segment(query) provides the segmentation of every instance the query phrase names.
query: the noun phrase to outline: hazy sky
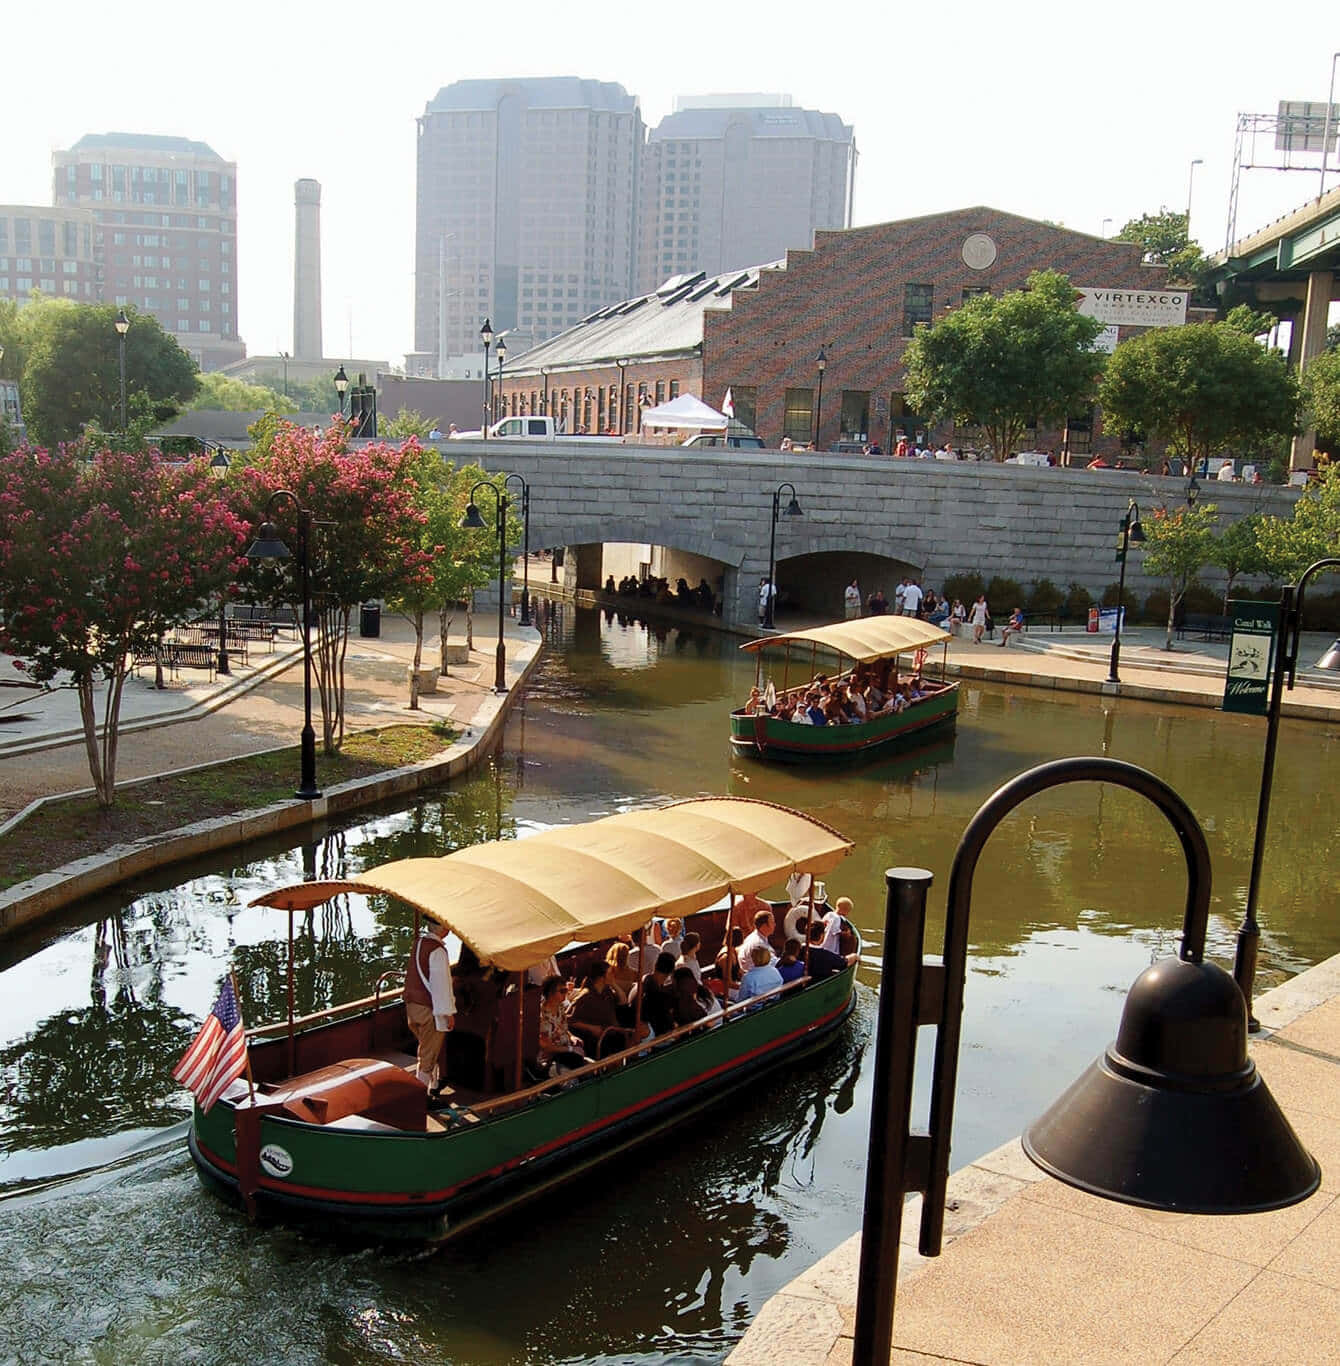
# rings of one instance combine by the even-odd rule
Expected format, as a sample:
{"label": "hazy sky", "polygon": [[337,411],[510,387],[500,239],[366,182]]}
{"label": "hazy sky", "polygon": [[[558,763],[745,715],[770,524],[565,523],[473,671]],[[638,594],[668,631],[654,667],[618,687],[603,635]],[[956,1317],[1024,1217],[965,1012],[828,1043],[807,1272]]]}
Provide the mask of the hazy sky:
{"label": "hazy sky", "polygon": [[[859,150],[854,222],[864,224],[980,203],[1096,233],[1148,210],[1185,208],[1190,160],[1196,157],[1192,229],[1208,251],[1223,247],[1237,113],[1273,113],[1280,99],[1326,100],[1333,52],[1340,48],[1340,6],[1333,0],[1295,0],[1286,6],[1177,0],[1162,4],[847,1],[844,5],[685,0],[664,7],[595,0],[473,4],[395,0],[383,7],[335,0],[210,5],[75,0],[53,12],[38,4],[6,7],[0,101],[0,202],[50,204],[50,154],[87,132],[132,131],[198,138],[238,165],[240,327],[250,353],[271,353],[292,343],[293,181],[308,176],[322,182],[325,352],[400,361],[411,346],[416,119],[440,86],[468,77],[571,75],[619,82],[639,97],[646,124],[658,123],[678,93],[782,91],[854,125]],[[1243,233],[1316,195],[1317,173],[1245,172],[1237,225]]]}

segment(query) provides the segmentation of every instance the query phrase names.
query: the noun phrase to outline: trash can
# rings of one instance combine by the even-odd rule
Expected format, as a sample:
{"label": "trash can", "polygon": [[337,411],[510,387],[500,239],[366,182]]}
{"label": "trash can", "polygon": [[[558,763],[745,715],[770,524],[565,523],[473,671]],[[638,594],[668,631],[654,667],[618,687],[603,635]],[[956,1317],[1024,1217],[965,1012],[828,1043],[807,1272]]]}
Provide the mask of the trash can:
{"label": "trash can", "polygon": [[1096,607],[1090,607],[1088,614],[1088,619],[1086,630],[1089,633],[1098,633],[1099,629],[1099,609]]}
{"label": "trash can", "polygon": [[380,605],[374,601],[362,603],[360,608],[359,629],[360,636],[364,638],[377,638],[380,634]]}

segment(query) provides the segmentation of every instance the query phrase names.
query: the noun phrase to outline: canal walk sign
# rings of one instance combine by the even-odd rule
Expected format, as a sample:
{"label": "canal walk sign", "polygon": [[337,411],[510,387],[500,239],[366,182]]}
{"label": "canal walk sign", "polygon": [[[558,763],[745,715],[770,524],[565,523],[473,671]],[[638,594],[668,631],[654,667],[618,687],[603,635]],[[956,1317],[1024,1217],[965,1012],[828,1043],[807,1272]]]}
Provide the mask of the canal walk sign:
{"label": "canal walk sign", "polygon": [[1268,688],[1280,610],[1279,602],[1231,601],[1231,631],[1225,688],[1222,706],[1223,711],[1265,715],[1268,709]]}

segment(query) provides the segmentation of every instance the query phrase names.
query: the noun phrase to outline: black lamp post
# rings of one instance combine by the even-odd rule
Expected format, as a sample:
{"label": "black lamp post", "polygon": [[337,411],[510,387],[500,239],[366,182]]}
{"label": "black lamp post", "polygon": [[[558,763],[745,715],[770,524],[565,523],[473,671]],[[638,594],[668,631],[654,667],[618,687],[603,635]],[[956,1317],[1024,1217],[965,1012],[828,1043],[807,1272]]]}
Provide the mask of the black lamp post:
{"label": "black lamp post", "polygon": [[[1250,1029],[1260,1028],[1251,1011],[1260,934],[1256,913],[1268,822],[1283,691],[1294,686],[1300,639],[1304,588],[1311,577],[1323,569],[1340,569],[1340,557],[1317,560],[1303,572],[1296,585],[1286,585],[1282,590],[1271,690],[1266,714],[1267,723],[1254,843],[1244,919],[1237,936],[1234,977],[1247,1003]],[[1340,644],[1339,640],[1327,650],[1315,667],[1328,670],[1340,670]]]}
{"label": "black lamp post", "polygon": [[627,405],[626,400],[626,383],[625,372],[629,363],[629,359],[620,359],[616,361],[619,372],[619,417],[618,434],[621,438],[626,435],[625,426]]}
{"label": "black lamp post", "polygon": [[[227,617],[226,612],[227,596],[221,588],[219,610],[219,646],[216,667],[218,675],[230,675],[231,671],[226,641]],[[227,476],[230,466],[230,459],[221,446],[210,460],[209,469],[211,476],[221,483]]]}
{"label": "black lamp post", "polygon": [[816,360],[818,377],[814,427],[813,448],[819,450],[823,381],[827,360],[825,350],[821,347]]}
{"label": "black lamp post", "polygon": [[1118,673],[1121,631],[1124,613],[1124,583],[1128,550],[1131,543],[1142,544],[1146,538],[1140,523],[1138,506],[1132,498],[1122,519],[1120,531],[1120,545],[1116,557],[1121,566],[1119,575],[1118,594],[1113,645],[1111,651],[1108,684],[1119,684]]}
{"label": "black lamp post", "polygon": [[342,363],[334,376],[334,384],[339,400],[341,417],[343,417],[345,410],[346,394],[350,384]]}
{"label": "black lamp post", "polygon": [[516,480],[520,484],[523,527],[523,585],[519,625],[528,627],[532,624],[528,586],[529,546],[529,484],[519,473],[513,473],[506,476],[504,480],[505,486]]}
{"label": "black lamp post", "polygon": [[479,333],[484,350],[484,395],[483,406],[484,420],[482,426],[482,438],[487,441],[489,423],[490,401],[489,351],[493,340],[494,334],[490,321],[486,318]]}
{"label": "black lamp post", "polygon": [[501,491],[489,481],[480,481],[473,486],[465,514],[460,524],[463,529],[487,529],[487,523],[483,520],[475,500],[476,495],[481,488],[489,490],[495,496],[499,563],[498,570],[498,637],[495,660],[495,692],[506,693],[506,662],[504,636],[504,602],[506,558],[506,518],[508,501],[505,489]]}
{"label": "black lamp post", "polygon": [[277,505],[282,499],[292,504],[298,519],[298,561],[301,574],[304,681],[304,725],[301,736],[301,782],[295,796],[308,801],[320,798],[321,793],[316,783],[315,736],[312,721],[310,619],[311,613],[310,570],[310,540],[313,517],[311,510],[301,506],[299,499],[291,491],[280,489],[271,494],[266,506],[266,519],[258,529],[257,537],[247,552],[247,559],[289,559],[290,551],[280,538],[272,518]]}
{"label": "black lamp post", "polygon": [[540,414],[547,416],[549,412],[548,393],[549,388],[548,383],[549,367],[541,367],[542,386],[540,404]]}
{"label": "black lamp post", "polygon": [[[768,587],[763,625],[772,630],[774,623],[776,591],[774,578],[775,572],[775,549],[776,531],[779,517],[783,515],[790,518],[802,516],[803,512],[798,502],[794,485],[784,481],[772,495]],[[781,509],[781,493],[787,489],[791,490],[791,498],[785,509]]]}
{"label": "black lamp post", "polygon": [[[983,848],[1001,821],[1022,802],[1047,789],[1073,782],[1109,782],[1144,796],[1162,812],[1177,833],[1187,863],[1188,886],[1180,951],[1147,967],[1130,989],[1115,1042],[1023,1136],[1024,1151],[1042,1170],[1090,1194],[1148,1208],[1199,1214],[1258,1213],[1300,1202],[1319,1188],[1320,1169],[1295,1134],[1248,1057],[1246,1004],[1229,973],[1203,957],[1212,883],[1206,838],[1189,807],[1161,778],[1133,765],[1103,757],[1075,757],[1038,765],[999,788],[975,814],[959,842],[950,872],[942,963],[921,960],[930,872],[916,867],[886,870],[887,903],[853,1359],[859,1366],[890,1360],[899,1244],[905,1193],[924,1191],[918,1250],[925,1256],[940,1255],[968,948],[972,883]],[[909,1130],[917,1036],[921,1024],[937,1026],[928,1134]]]}
{"label": "black lamp post", "polygon": [[121,432],[126,433],[128,424],[127,416],[126,372],[126,336],[130,323],[124,309],[119,309],[114,324],[118,339],[119,367],[120,421]]}
{"label": "black lamp post", "polygon": [[290,354],[280,350],[279,355],[281,360],[283,369],[283,391],[286,398],[288,397],[288,363],[290,358]]}
{"label": "black lamp post", "polygon": [[496,352],[498,364],[497,399],[498,419],[507,417],[506,399],[503,382],[506,355],[505,336],[499,336],[497,343]]}

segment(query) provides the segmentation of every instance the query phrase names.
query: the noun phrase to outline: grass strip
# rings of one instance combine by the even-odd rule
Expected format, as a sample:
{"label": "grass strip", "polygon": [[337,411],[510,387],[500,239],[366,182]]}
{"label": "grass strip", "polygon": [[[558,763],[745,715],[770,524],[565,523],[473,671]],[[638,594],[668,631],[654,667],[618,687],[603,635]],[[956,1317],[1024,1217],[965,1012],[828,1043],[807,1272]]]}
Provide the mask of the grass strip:
{"label": "grass strip", "polygon": [[[128,843],[203,820],[256,809],[292,798],[300,773],[300,749],[294,748],[235,759],[193,771],[138,783],[118,789],[112,809],[103,811],[92,794],[52,800],[0,839],[0,890],[117,844]],[[318,753],[318,780],[325,787],[413,764],[445,752],[456,736],[452,727],[440,721],[429,726],[397,725],[350,735],[336,756]]]}

